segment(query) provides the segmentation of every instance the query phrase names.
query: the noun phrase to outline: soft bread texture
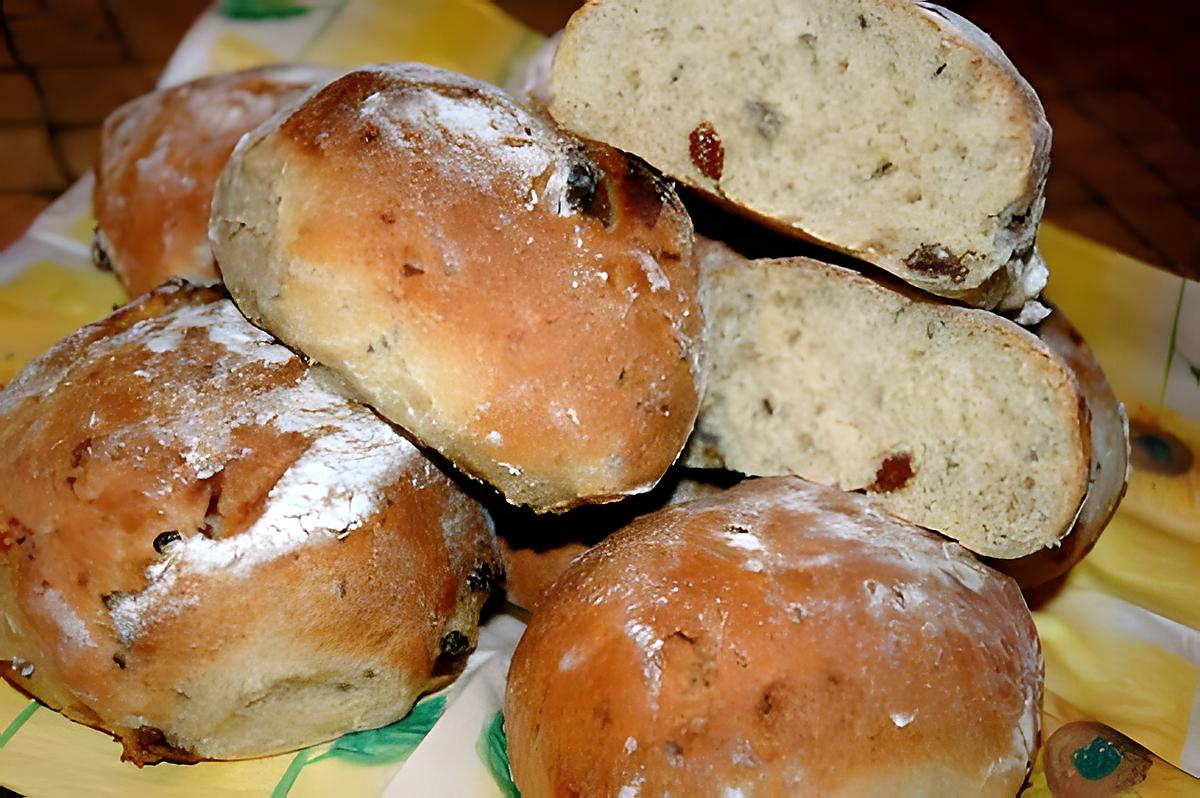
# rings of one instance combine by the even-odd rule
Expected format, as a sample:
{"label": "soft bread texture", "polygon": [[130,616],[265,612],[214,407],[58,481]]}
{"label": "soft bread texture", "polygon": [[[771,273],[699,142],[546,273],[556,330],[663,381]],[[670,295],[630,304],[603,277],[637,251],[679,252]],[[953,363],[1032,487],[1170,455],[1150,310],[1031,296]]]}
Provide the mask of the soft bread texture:
{"label": "soft bread texture", "polygon": [[508,500],[544,512],[649,490],[676,458],[694,423],[702,381],[701,322],[689,218],[671,189],[639,163],[609,148],[567,137],[490,86],[420,64],[363,69],[336,81],[240,143],[216,190],[211,235],[230,292],[248,316],[306,354],[338,371],[368,403],[469,474],[499,488]]}
{"label": "soft bread texture", "polygon": [[336,384],[243,319],[222,291],[168,285],[63,340],[0,393],[0,637],[0,675],[74,720],[107,731],[124,744],[124,757],[138,764],[262,756],[311,745],[349,731],[380,726],[401,718],[420,694],[443,685],[459,671],[475,641],[480,608],[501,565],[485,513],[389,424],[339,391]]}
{"label": "soft bread texture", "polygon": [[888,510],[912,522],[946,534],[979,554],[1011,560],[1053,545],[1072,527],[1088,486],[1091,451],[1088,410],[1071,369],[1032,333],[990,312],[937,303],[846,269],[805,258],[748,260],[718,244],[705,242],[700,256],[710,364],[709,380],[695,434],[683,458],[686,466],[727,468],[750,475],[794,474],[843,489],[865,491]]}
{"label": "soft bread texture", "polygon": [[758,0],[747,4],[706,0],[592,0],[571,18],[554,59],[549,111],[565,127],[637,155],[669,175],[767,223],[866,260],[927,291],[986,308],[1019,309],[1044,287],[1048,271],[1034,247],[1048,169],[1051,132],[1037,96],[991,39],[960,16],[931,4],[894,0]]}
{"label": "soft bread texture", "polygon": [[1038,740],[1043,667],[1034,625],[1015,582],[980,564],[959,546],[887,515],[866,499],[789,477],[750,480],[718,496],[678,505],[640,519],[580,557],[544,597],[513,657],[504,714],[512,771],[523,796],[534,798],[577,796],[911,796],[1014,796],[1022,784]]}
{"label": "soft bread texture", "polygon": [[219,277],[207,238],[207,232],[213,189],[227,158],[241,136],[337,73],[317,67],[281,65],[207,77],[150,93],[119,107],[103,124],[92,202],[97,222],[93,251],[96,264],[111,269],[132,297],[175,277],[214,282]]}
{"label": "soft bread texture", "polygon": [[1088,490],[1072,529],[1057,545],[1014,560],[992,560],[989,564],[1016,579],[1023,590],[1032,590],[1062,576],[1089,553],[1115,512],[1127,489],[1130,467],[1129,421],[1124,406],[1116,398],[1101,368],[1080,333],[1072,325],[1060,309],[1055,309],[1050,317],[1039,325],[1037,332],[1039,338],[1070,366],[1078,381],[1089,409],[1092,448]]}

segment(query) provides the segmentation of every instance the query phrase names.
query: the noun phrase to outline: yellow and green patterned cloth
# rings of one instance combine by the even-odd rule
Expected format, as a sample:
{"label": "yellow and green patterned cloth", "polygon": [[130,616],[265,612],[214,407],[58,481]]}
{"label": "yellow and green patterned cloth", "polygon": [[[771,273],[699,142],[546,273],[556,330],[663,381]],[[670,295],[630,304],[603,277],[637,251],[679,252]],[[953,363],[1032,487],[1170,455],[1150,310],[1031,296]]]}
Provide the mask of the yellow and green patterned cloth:
{"label": "yellow and green patterned cloth", "polygon": [[[1052,271],[1049,296],[1083,332],[1130,415],[1134,465],[1129,491],[1116,517],[1092,553],[1071,574],[1063,590],[1034,612],[1047,662],[1043,749],[1026,795],[1200,796],[1200,633],[1200,287],[1047,224],[1039,240]],[[356,734],[294,754],[251,761],[137,769],[118,760],[119,747],[99,732],[76,725],[0,684],[0,786],[27,795],[160,796],[404,796],[468,798],[517,795],[507,776],[500,711],[508,659],[523,627],[516,617],[503,613],[489,620],[465,676],[392,727]],[[277,61],[303,61],[339,66],[402,60],[424,61],[501,84],[538,46],[542,39],[484,0],[226,0],[199,18],[162,75],[162,84]],[[54,204],[19,242],[0,255],[0,385],[33,357],[79,325],[100,318],[126,298],[112,276],[90,268],[90,179],[85,179]]]}

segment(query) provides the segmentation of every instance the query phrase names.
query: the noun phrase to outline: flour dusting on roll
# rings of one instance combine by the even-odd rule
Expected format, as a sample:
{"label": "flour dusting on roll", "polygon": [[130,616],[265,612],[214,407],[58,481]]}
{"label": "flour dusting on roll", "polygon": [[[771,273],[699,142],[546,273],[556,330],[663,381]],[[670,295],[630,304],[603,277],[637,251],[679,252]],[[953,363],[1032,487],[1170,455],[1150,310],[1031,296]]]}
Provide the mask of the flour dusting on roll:
{"label": "flour dusting on roll", "polygon": [[385,725],[405,715],[418,695],[443,685],[460,670],[474,645],[480,609],[502,567],[485,512],[395,429],[344,393],[339,383],[248,323],[220,290],[172,283],[63,340],[0,393],[0,602],[7,622],[0,625],[0,675],[71,718],[114,734],[135,764],[260,756],[304,747],[350,731]]}
{"label": "flour dusting on roll", "polygon": [[1037,747],[1042,691],[1042,660],[1033,621],[1014,581],[980,564],[958,545],[892,517],[861,497],[789,477],[748,480],[718,496],[692,501],[643,517],[581,556],[542,598],[512,661],[504,708],[512,771],[523,796],[791,796],[1013,796],[1019,791]]}
{"label": "flour dusting on roll", "polygon": [[239,72],[210,76],[152,92],[125,104],[109,115],[103,126],[92,202],[97,222],[92,253],[98,265],[111,269],[132,297],[143,293],[176,276],[202,282],[218,279],[218,274],[206,234],[214,185],[227,159],[240,137],[321,83],[336,77],[337,72],[316,66],[276,65]]}
{"label": "flour dusting on roll", "polygon": [[543,511],[611,500],[650,489],[677,457],[695,418],[702,383],[701,322],[689,219],[671,187],[636,160],[605,146],[572,138],[484,83],[423,65],[394,65],[351,72],[242,141],[218,183],[210,234],[227,284],[243,312],[287,343],[340,373],[362,398],[467,473],[497,487],[509,501]]}

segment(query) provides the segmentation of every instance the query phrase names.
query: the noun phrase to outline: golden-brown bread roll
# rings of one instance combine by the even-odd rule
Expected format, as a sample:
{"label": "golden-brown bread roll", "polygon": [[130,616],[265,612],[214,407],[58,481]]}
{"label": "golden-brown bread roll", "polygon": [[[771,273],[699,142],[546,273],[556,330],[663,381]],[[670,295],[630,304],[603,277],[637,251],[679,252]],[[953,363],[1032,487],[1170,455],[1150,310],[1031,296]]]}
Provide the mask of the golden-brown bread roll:
{"label": "golden-brown bread roll", "polygon": [[702,498],[643,517],[581,556],[542,599],[513,657],[505,702],[509,754],[516,783],[526,798],[577,796],[880,796],[1014,796],[1023,782],[1038,739],[1043,665],[1032,619],[1014,581],[978,563],[961,547],[886,514],[864,498],[790,477],[751,479],[716,497]]}
{"label": "golden-brown bread roll", "polygon": [[298,100],[315,85],[330,80],[338,73],[318,67],[281,65],[203,78],[151,92],[118,108],[104,122],[92,201],[97,222],[93,251],[97,265],[111,268],[132,297],[142,293],[171,278],[182,277],[198,281],[217,280],[218,274],[206,235],[214,184],[237,140],[281,108]]}
{"label": "golden-brown bread roll", "polygon": [[210,235],[227,284],[244,313],[291,345],[339,372],[363,399],[469,474],[499,488],[509,500],[544,512],[649,490],[676,458],[694,422],[702,378],[700,314],[689,218],[669,185],[617,150],[568,137],[484,83],[422,65],[397,65],[350,72],[242,141],[218,183]]}
{"label": "golden-brown bread roll", "polygon": [[479,610],[499,569],[496,545],[483,511],[386,422],[338,391],[335,383],[244,320],[221,290],[168,284],[59,343],[0,393],[0,611],[0,674],[75,721],[108,731],[124,745],[124,757],[138,764],[249,757],[299,748],[354,730],[387,724],[406,714],[416,697],[452,679],[475,642]]}

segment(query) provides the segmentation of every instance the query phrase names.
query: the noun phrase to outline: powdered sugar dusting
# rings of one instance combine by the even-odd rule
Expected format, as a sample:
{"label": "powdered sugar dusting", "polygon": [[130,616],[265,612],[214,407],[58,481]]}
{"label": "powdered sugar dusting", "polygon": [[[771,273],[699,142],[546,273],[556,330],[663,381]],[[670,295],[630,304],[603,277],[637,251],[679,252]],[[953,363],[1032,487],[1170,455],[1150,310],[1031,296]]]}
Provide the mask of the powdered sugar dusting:
{"label": "powdered sugar dusting", "polygon": [[733,527],[722,533],[722,537],[728,546],[748,551],[760,551],[764,550],[764,546],[761,540],[749,530]]}
{"label": "powdered sugar dusting", "polygon": [[650,626],[636,620],[632,619],[625,624],[626,635],[635,643],[643,659],[643,674],[647,684],[652,701],[656,703],[660,688],[662,671],[661,652],[664,642],[654,631]]}
{"label": "powdered sugar dusting", "polygon": [[96,644],[90,635],[86,625],[67,601],[61,592],[54,588],[48,587],[34,591],[40,598],[41,605],[59,630],[63,641],[74,648],[96,647]]}
{"label": "powdered sugar dusting", "polygon": [[[574,212],[565,196],[570,167],[568,153],[571,143],[498,90],[484,83],[423,65],[407,64],[369,68],[396,81],[366,97],[358,109],[361,120],[382,132],[392,146],[410,150],[423,145],[431,137],[444,141],[447,150],[436,159],[436,166],[487,191],[493,190],[495,177],[502,174],[511,179],[512,189],[529,211],[542,202],[548,202],[553,212],[564,216]],[[546,178],[539,194],[538,180]]]}
{"label": "powdered sugar dusting", "polygon": [[[296,355],[244,320],[229,300],[182,307],[168,314],[139,322],[120,334],[98,342],[102,350],[141,342],[150,353],[144,368],[159,375],[157,388],[180,399],[172,412],[143,420],[125,431],[153,432],[162,446],[179,451],[184,466],[175,477],[181,485],[210,476],[244,453],[231,441],[232,430],[244,426],[270,427],[281,433],[298,433],[309,439],[308,447],[270,489],[260,516],[247,530],[230,537],[208,537],[198,531],[187,533],[146,571],[147,587],[140,592],[114,596],[108,608],[121,639],[128,645],[154,619],[179,611],[197,599],[175,590],[181,576],[218,570],[245,574],[255,565],[302,546],[332,540],[353,532],[377,512],[384,490],[395,483],[418,455],[416,448],[368,409],[330,389],[316,371],[305,370],[298,381],[255,391],[233,378],[248,365],[276,367],[295,362]],[[183,385],[164,361],[188,355],[175,349],[196,336],[195,330],[205,332],[201,345],[220,347],[221,354],[212,370],[212,386]],[[120,435],[114,435],[106,445],[121,446]],[[205,396],[209,390],[224,397],[219,402]],[[168,493],[176,483],[168,482],[161,490]],[[244,397],[237,401],[229,399],[230,392]]]}
{"label": "powdered sugar dusting", "polygon": [[670,281],[662,267],[652,255],[644,250],[636,249],[633,253],[641,266],[649,283],[651,292],[665,291],[670,289]]}

